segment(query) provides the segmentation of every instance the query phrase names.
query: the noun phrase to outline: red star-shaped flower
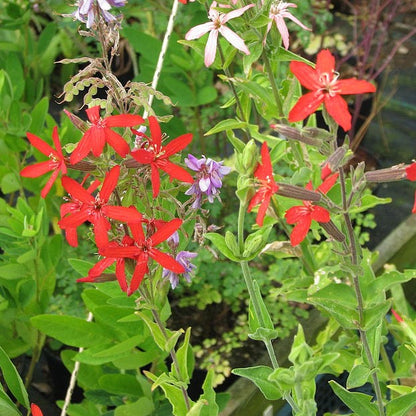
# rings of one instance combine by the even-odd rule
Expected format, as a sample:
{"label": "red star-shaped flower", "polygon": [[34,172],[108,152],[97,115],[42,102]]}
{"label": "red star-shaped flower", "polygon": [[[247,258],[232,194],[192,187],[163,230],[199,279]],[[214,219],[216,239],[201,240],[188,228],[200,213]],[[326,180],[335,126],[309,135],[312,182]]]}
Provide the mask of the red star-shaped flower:
{"label": "red star-shaped flower", "polygon": [[111,218],[123,222],[137,222],[141,221],[141,214],[133,207],[129,207],[113,206],[108,204],[109,199],[113,191],[117,184],[120,172],[120,166],[115,166],[107,173],[100,191],[95,197],[81,186],[78,182],[66,176],[62,178],[62,182],[63,186],[73,199],[80,202],[79,210],[71,213],[60,220],[58,224],[63,229],[73,229],[87,221],[91,222],[94,227],[94,233],[97,247],[101,247],[108,244],[108,237],[107,233],[111,226],[107,218]]}
{"label": "red star-shaped flower", "polygon": [[338,80],[339,75],[335,71],[335,57],[327,50],[322,50],[318,55],[315,69],[302,62],[294,61],[290,62],[290,69],[302,85],[311,91],[300,98],[289,114],[288,121],[293,122],[303,120],[308,116],[316,111],[323,102],[326,109],[336,122],[346,131],[351,130],[351,115],[348,110],[348,104],[340,95],[357,94],[375,92],[375,86],[364,80],[358,80],[355,78],[351,78],[343,80]]}
{"label": "red star-shaped flower", "polygon": [[67,169],[60,142],[56,125],[53,130],[52,137],[56,150],[40,138],[28,132],[27,137],[32,145],[45,155],[49,157],[49,161],[40,162],[30,166],[25,167],[20,173],[22,177],[28,177],[32,178],[40,176],[52,170],[52,174],[41,192],[41,197],[45,198],[59,174],[60,171],[64,176],[67,172]]}
{"label": "red star-shaped flower", "polygon": [[102,119],[99,114],[100,106],[95,106],[86,110],[88,118],[92,125],[84,134],[74,151],[72,153],[70,159],[70,164],[76,164],[88,155],[90,151],[97,157],[102,154],[105,144],[108,143],[121,157],[125,157],[129,153],[130,149],[128,143],[124,140],[122,136],[112,130],[111,127],[132,127],[143,123],[144,121],[142,117],[138,115],[123,114],[107,117]]}
{"label": "red star-shaped flower", "polygon": [[250,201],[247,211],[250,212],[256,205],[260,204],[256,218],[256,222],[259,226],[263,225],[264,218],[271,199],[272,195],[278,191],[278,186],[274,180],[271,161],[267,143],[263,142],[261,149],[261,161],[258,165],[254,173],[254,176],[260,185],[260,187]]}
{"label": "red star-shaped flower", "polygon": [[184,267],[171,256],[155,248],[158,245],[169,238],[182,224],[182,220],[178,219],[174,219],[162,225],[150,236],[145,237],[141,223],[133,223],[129,224],[133,237],[134,243],[127,246],[120,246],[116,247],[108,245],[100,249],[99,253],[104,256],[114,258],[130,258],[135,260],[136,264],[127,294],[130,295],[137,290],[145,274],[149,272],[148,265],[149,256],[165,268],[176,273],[185,273]]}
{"label": "red star-shaped flower", "polygon": [[[412,181],[416,181],[416,162],[414,163],[413,163],[406,168],[406,172],[407,178],[408,179]],[[416,190],[415,193],[415,198],[414,205],[412,211],[412,213],[416,213]]]}
{"label": "red star-shaped flower", "polygon": [[[291,233],[290,237],[291,245],[295,246],[301,243],[305,238],[311,226],[312,220],[322,223],[326,223],[330,221],[330,214],[325,208],[315,205],[310,201],[303,201],[303,206],[296,206],[289,208],[286,212],[285,217],[288,224],[296,224]],[[319,191],[325,194],[332,188],[338,177],[338,173],[328,176],[325,180],[317,189]],[[310,181],[305,189],[312,190],[312,184]]]}
{"label": "red star-shaped flower", "polygon": [[141,148],[131,152],[131,154],[135,160],[142,164],[150,164],[151,168],[151,179],[154,199],[159,194],[160,186],[160,182],[159,169],[167,173],[171,179],[174,178],[183,182],[190,183],[194,182],[192,175],[183,168],[171,162],[169,158],[176,153],[184,149],[192,140],[192,133],[184,134],[169,142],[166,146],[162,146],[162,135],[159,123],[155,117],[149,116],[149,126],[151,134],[150,138],[142,134],[141,136],[146,138],[148,142],[145,148]]}
{"label": "red star-shaped flower", "polygon": [[43,416],[43,414],[41,410],[36,404],[32,403],[31,406],[31,412],[32,416]]}

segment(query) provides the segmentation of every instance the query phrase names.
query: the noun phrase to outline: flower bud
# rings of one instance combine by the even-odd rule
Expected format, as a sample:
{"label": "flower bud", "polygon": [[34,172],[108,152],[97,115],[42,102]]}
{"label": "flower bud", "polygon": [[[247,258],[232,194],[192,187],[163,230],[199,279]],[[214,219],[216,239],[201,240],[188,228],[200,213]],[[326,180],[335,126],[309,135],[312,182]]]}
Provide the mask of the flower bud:
{"label": "flower bud", "polygon": [[302,142],[306,144],[317,146],[321,146],[321,141],[317,138],[312,135],[314,134],[309,134],[304,130],[300,130],[296,128],[289,126],[281,124],[273,124],[269,126],[274,129],[278,132],[283,136],[287,138]]}
{"label": "flower bud", "polygon": [[64,108],[64,112],[69,118],[75,127],[82,131],[84,133],[87,131],[89,127],[87,123],[78,117],[71,113],[65,109]]}
{"label": "flower bud", "polygon": [[317,202],[321,200],[321,196],[318,192],[312,191],[296,186],[287,184],[277,183],[278,187],[277,194],[287,197],[296,199]]}
{"label": "flower bud", "polygon": [[329,222],[325,223],[319,223],[324,230],[333,238],[337,241],[341,242],[345,241],[345,236],[336,226],[331,219]]}
{"label": "flower bud", "polygon": [[[345,164],[347,160],[344,159],[345,156],[347,152],[347,148],[343,147],[339,147],[329,156],[324,164],[324,169],[330,170],[330,172],[326,174],[322,178],[323,181],[328,175],[329,177],[329,173],[337,171],[339,168]],[[353,156],[351,152],[350,158]]]}
{"label": "flower bud", "polygon": [[246,144],[242,153],[241,161],[242,173],[251,176],[256,168],[259,154],[255,141],[252,139]]}
{"label": "flower bud", "polygon": [[404,164],[400,164],[389,168],[370,171],[365,173],[365,178],[367,182],[374,182],[378,183],[387,182],[391,182],[406,179],[406,167]]}

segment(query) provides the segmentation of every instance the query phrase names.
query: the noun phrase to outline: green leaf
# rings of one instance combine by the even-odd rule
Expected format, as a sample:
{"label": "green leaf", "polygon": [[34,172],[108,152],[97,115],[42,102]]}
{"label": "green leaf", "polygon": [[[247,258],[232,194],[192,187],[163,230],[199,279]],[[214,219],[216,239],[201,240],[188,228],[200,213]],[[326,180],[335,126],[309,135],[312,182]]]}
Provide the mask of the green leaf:
{"label": "green leaf", "polygon": [[13,280],[27,277],[28,276],[28,272],[27,268],[23,265],[18,263],[9,263],[11,264],[7,264],[0,266],[0,277],[5,279],[8,280]]}
{"label": "green leaf", "polygon": [[154,411],[154,406],[153,401],[146,397],[141,397],[139,400],[133,403],[122,405],[117,407],[114,412],[114,416],[129,416],[136,415],[145,416],[152,415]]}
{"label": "green leaf", "polygon": [[372,294],[376,294],[381,293],[390,289],[393,285],[404,283],[414,278],[414,273],[408,273],[406,272],[402,273],[398,271],[390,271],[379,276],[373,281],[365,288],[365,293],[369,296]]}
{"label": "green leaf", "polygon": [[386,416],[405,416],[409,414],[409,411],[416,407],[416,391],[411,393],[394,399],[387,403],[386,408]]}
{"label": "green leaf", "polygon": [[234,256],[238,257],[236,258],[240,257],[240,252],[235,235],[230,231],[226,231],[224,239],[227,246],[230,249]]}
{"label": "green leaf", "polygon": [[277,55],[277,60],[282,61],[299,61],[305,63],[313,68],[315,68],[315,64],[308,60],[290,51],[285,49],[285,48],[280,46]]}
{"label": "green leaf", "polygon": [[68,345],[78,347],[89,347],[102,344],[109,341],[108,334],[104,328],[93,322],[88,322],[80,318],[69,316],[47,314],[39,315],[31,318],[31,324],[47,335],[55,338],[61,342]]}
{"label": "green leaf", "polygon": [[11,193],[16,191],[20,189],[20,182],[15,173],[13,172],[9,172],[2,177],[1,184],[0,184],[2,192],[5,194]]}
{"label": "green leaf", "polygon": [[143,334],[138,334],[124,341],[118,343],[112,347],[96,353],[95,356],[105,358],[114,356],[118,356],[119,354],[127,352],[132,350],[138,345],[143,342],[145,338]]}
{"label": "green leaf", "polygon": [[197,91],[197,95],[196,99],[197,101],[197,105],[204,105],[214,101],[217,97],[217,89],[211,86],[206,86]]}
{"label": "green leaf", "polygon": [[349,389],[356,388],[361,386],[365,384],[368,380],[368,379],[372,372],[368,367],[362,364],[358,364],[353,367],[348,376],[347,383],[346,387]]}
{"label": "green leaf", "polygon": [[[173,409],[173,416],[182,416],[187,414],[187,408],[183,394],[182,390],[177,386],[171,383],[169,378],[165,373],[158,377],[146,371],[143,372],[148,378],[154,382],[153,388],[160,387],[164,392],[166,397],[172,405]],[[192,406],[194,402],[190,401],[190,405]]]}
{"label": "green leaf", "polygon": [[181,377],[177,373],[176,366],[172,365],[172,373],[180,380],[182,379],[185,383],[189,384],[192,374],[194,367],[194,357],[191,345],[189,343],[191,332],[191,328],[188,328],[186,331],[183,343],[176,353],[178,363]]}
{"label": "green leaf", "polygon": [[357,323],[359,320],[356,308],[356,300],[353,288],[345,284],[338,284],[332,283],[310,296],[309,298],[312,303],[323,308],[346,329],[357,329]]}
{"label": "green leaf", "polygon": [[266,399],[271,400],[279,400],[282,396],[277,386],[271,381],[267,378],[273,373],[273,369],[266,366],[261,365],[259,366],[244,368],[237,368],[232,370],[232,373],[250,380],[258,387],[263,394]]}
{"label": "green leaf", "polygon": [[363,329],[368,330],[374,327],[379,325],[383,320],[385,316],[389,311],[391,307],[391,302],[392,301],[388,300],[384,302],[371,307],[366,307],[364,310],[364,318]]}
{"label": "green leaf", "polygon": [[253,280],[253,288],[255,300],[259,308],[259,312],[261,316],[257,316],[256,310],[254,307],[253,302],[250,298],[249,309],[249,327],[251,332],[255,332],[259,328],[263,327],[266,329],[273,331],[274,329],[274,325],[267,308],[264,302],[260,289],[256,280]]}
{"label": "green leaf", "polygon": [[380,198],[374,195],[370,194],[365,194],[367,195],[363,195],[360,199],[360,205],[359,207],[355,207],[355,206],[350,209],[350,214],[355,214],[357,213],[366,211],[378,205],[385,204],[387,204],[391,202],[391,198]]}
{"label": "green leaf", "polygon": [[206,233],[204,237],[208,238],[221,253],[222,254],[229,259],[235,262],[239,262],[240,260],[239,258],[235,256],[231,250],[228,247],[224,237],[221,235],[217,233]]}
{"label": "green leaf", "polygon": [[32,121],[29,130],[32,134],[39,135],[43,131],[43,127],[45,122],[46,115],[48,111],[49,105],[49,101],[48,97],[43,97],[36,105],[32,111],[31,115],[32,117]]}
{"label": "green leaf", "polygon": [[94,263],[79,259],[75,258],[70,258],[69,257],[68,262],[74,270],[78,272],[80,275],[84,277],[88,275],[89,270],[94,266]]}
{"label": "green leaf", "polygon": [[205,132],[205,136],[208,136],[226,130],[240,129],[244,129],[247,128],[247,123],[233,119],[226,119],[228,120],[223,120],[221,121],[206,133]]}
{"label": "green leaf", "polygon": [[214,375],[213,369],[210,369],[207,374],[204,382],[202,387],[203,393],[200,398],[200,400],[206,401],[206,405],[201,409],[200,416],[214,416],[218,415],[219,409],[216,400],[216,394],[213,387]]}
{"label": "green leaf", "polygon": [[6,396],[7,397],[5,393],[1,391],[0,392],[0,414],[3,416],[21,416],[21,414],[16,407],[12,402],[7,400],[4,396]]}
{"label": "green leaf", "polygon": [[340,385],[333,380],[329,381],[329,383],[337,396],[354,412],[358,415],[362,415],[371,416],[371,415],[378,416],[378,409],[376,404],[371,402],[373,398],[372,396],[361,393],[354,392],[350,392]]}
{"label": "green leaf", "polygon": [[[0,347],[0,366],[4,380],[8,388],[18,401],[28,409],[29,409],[29,402],[28,395],[23,382],[20,376],[15,367],[1,346]],[[3,414],[1,411],[0,413],[2,416]],[[1,404],[0,407],[1,410]]]}
{"label": "green leaf", "polygon": [[137,379],[134,375],[126,374],[104,374],[98,381],[101,388],[113,394],[122,395],[127,395],[135,397],[143,395],[142,391],[141,386]]}

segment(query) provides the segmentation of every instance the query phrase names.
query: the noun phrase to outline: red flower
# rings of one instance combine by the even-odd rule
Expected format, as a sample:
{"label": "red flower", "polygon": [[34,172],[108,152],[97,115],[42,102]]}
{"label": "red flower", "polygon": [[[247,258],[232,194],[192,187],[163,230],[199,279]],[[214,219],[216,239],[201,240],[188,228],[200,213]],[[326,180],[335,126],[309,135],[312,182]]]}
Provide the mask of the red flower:
{"label": "red flower", "polygon": [[289,113],[288,121],[293,122],[303,120],[308,116],[316,111],[323,102],[326,109],[336,122],[346,131],[351,130],[351,116],[349,112],[347,102],[340,96],[347,94],[359,94],[371,92],[375,92],[375,86],[366,81],[353,78],[342,80],[338,80],[338,75],[335,71],[335,57],[327,50],[322,50],[318,55],[315,69],[302,62],[294,61],[290,62],[290,68],[301,84],[312,92],[303,95]]}
{"label": "red flower", "polygon": [[261,149],[261,161],[258,165],[254,173],[254,176],[261,185],[249,203],[247,211],[250,212],[256,205],[260,204],[256,218],[256,222],[259,226],[263,225],[264,218],[271,199],[272,195],[278,191],[278,186],[274,180],[271,161],[269,151],[266,142],[263,142]]}
{"label": "red flower", "polygon": [[141,221],[141,214],[133,207],[125,207],[108,205],[110,196],[117,184],[120,172],[120,166],[115,166],[107,173],[100,191],[95,198],[90,192],[86,190],[76,181],[66,176],[62,178],[62,182],[63,186],[73,199],[81,203],[78,211],[70,213],[59,221],[59,226],[63,229],[73,229],[87,221],[91,222],[94,227],[94,232],[97,246],[101,247],[108,244],[108,237],[107,233],[111,226],[107,218],[111,218],[124,222],[132,222]]}
{"label": "red flower", "polygon": [[129,153],[130,149],[128,144],[121,135],[110,129],[113,127],[132,127],[143,123],[144,121],[142,117],[138,115],[122,114],[108,117],[101,119],[99,114],[100,106],[95,106],[86,110],[88,118],[92,125],[84,134],[77,146],[71,155],[70,160],[71,164],[75,164],[82,160],[91,151],[95,157],[101,156],[105,143],[108,143],[120,156],[124,157]]}
{"label": "red flower", "polygon": [[57,126],[54,126],[52,137],[56,150],[40,138],[28,132],[27,137],[32,145],[45,155],[49,157],[49,161],[40,162],[26,167],[19,173],[24,177],[28,177],[32,178],[40,176],[52,170],[52,174],[41,192],[41,197],[45,198],[51,188],[59,173],[66,174],[67,170],[58,134]]}
{"label": "red flower", "polygon": [[[80,211],[83,203],[81,201],[77,200],[72,196],[69,197],[68,202],[64,203],[60,206],[60,211],[61,219],[68,215],[68,214],[72,214]],[[67,241],[71,246],[76,247],[78,246],[77,230],[76,226],[72,228],[65,228],[65,234]],[[91,184],[87,189],[87,192],[91,194],[97,189],[100,184],[100,180],[94,180]],[[88,173],[84,178],[80,185],[84,184],[89,175]]]}
{"label": "red flower", "polygon": [[143,231],[142,224],[134,223],[129,224],[132,234],[135,243],[127,246],[120,246],[116,247],[108,245],[99,249],[99,253],[104,256],[114,258],[130,258],[136,260],[136,264],[127,294],[130,295],[137,290],[145,274],[149,272],[148,265],[149,256],[165,268],[176,273],[185,273],[184,267],[168,254],[162,252],[154,247],[168,239],[182,224],[182,220],[178,219],[174,219],[162,225],[150,236],[146,237]]}
{"label": "red flower", "polygon": [[32,403],[31,406],[31,410],[32,416],[43,416],[43,414],[39,407],[35,404]]}
{"label": "red flower", "polygon": [[[414,163],[413,163],[406,168],[406,172],[407,178],[408,179],[412,181],[416,181],[416,162]],[[416,213],[416,190],[415,193],[415,198],[414,205],[412,211],[412,213]]]}
{"label": "red flower", "polygon": [[171,141],[165,146],[161,145],[162,137],[161,130],[156,118],[150,115],[149,120],[149,126],[151,134],[151,138],[143,135],[148,141],[146,148],[141,148],[131,152],[131,154],[140,164],[150,164],[151,168],[151,179],[154,199],[159,194],[160,184],[160,179],[158,169],[162,170],[168,174],[171,179],[174,178],[184,182],[190,183],[194,183],[193,176],[183,168],[171,162],[169,157],[182,150],[192,141],[192,133],[182,135]]}
{"label": "red flower", "polygon": [[[99,282],[104,271],[116,261],[116,269],[115,273],[119,284],[122,291],[127,292],[128,288],[125,271],[125,257],[107,257],[98,261],[88,272],[88,276],[83,278],[77,279],[77,282]],[[121,247],[126,247],[134,244],[134,240],[129,236],[125,236],[122,241]],[[111,242],[105,247],[108,249],[121,246],[117,242]]]}
{"label": "red flower", "polygon": [[[301,243],[305,238],[311,226],[312,220],[322,223],[326,223],[330,221],[330,214],[325,208],[315,205],[310,201],[303,201],[303,206],[294,206],[287,210],[285,216],[288,224],[296,224],[290,236],[291,245],[295,246]],[[316,189],[325,194],[332,188],[338,177],[338,172],[332,175],[327,177],[323,183]],[[312,184],[310,181],[306,187],[308,190],[312,190]]]}

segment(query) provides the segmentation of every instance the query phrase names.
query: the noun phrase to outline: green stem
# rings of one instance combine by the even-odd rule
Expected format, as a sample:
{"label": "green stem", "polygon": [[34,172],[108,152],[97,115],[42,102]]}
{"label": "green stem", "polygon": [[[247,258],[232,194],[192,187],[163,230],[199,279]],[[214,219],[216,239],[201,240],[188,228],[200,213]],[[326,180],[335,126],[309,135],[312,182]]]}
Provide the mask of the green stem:
{"label": "green stem", "polygon": [[[368,340],[366,330],[362,329],[364,324],[364,301],[359,282],[359,277],[355,273],[353,276],[353,285],[357,301],[357,307],[359,318],[359,332],[361,341],[371,370],[376,369],[375,361],[374,361]],[[343,214],[347,229],[352,265],[356,266],[359,264],[358,260],[356,240],[350,216],[348,212],[347,197],[344,171],[342,167],[339,170],[339,174],[343,206]],[[381,416],[385,415],[385,413],[379,379],[376,370],[372,374],[373,386],[374,386],[379,414]]]}
{"label": "green stem", "polygon": [[[265,323],[261,312],[260,301],[257,296],[258,295],[254,288],[254,285],[249,266],[247,261],[241,261],[240,263],[243,275],[249,294],[251,302],[253,306],[257,321],[259,322],[260,326],[265,327]],[[238,233],[237,238],[240,251],[241,253],[244,248],[244,221],[247,204],[241,201],[240,202],[238,221]],[[274,369],[280,368],[279,366],[275,352],[271,340],[268,339],[263,341],[265,345],[271,362]],[[284,393],[283,397],[291,407],[295,413],[299,413],[299,408],[289,393]]]}
{"label": "green stem", "polygon": [[46,339],[45,335],[38,331],[37,332],[37,338],[35,346],[32,355],[28,371],[26,376],[24,385],[27,390],[29,386],[30,385],[32,380],[35,367],[38,362]]}
{"label": "green stem", "polygon": [[273,73],[268,56],[264,49],[263,48],[262,54],[262,58],[264,62],[269,80],[269,81],[271,85],[273,94],[276,104],[278,111],[278,117],[282,119],[284,118],[284,115],[283,108],[278,89]]}

